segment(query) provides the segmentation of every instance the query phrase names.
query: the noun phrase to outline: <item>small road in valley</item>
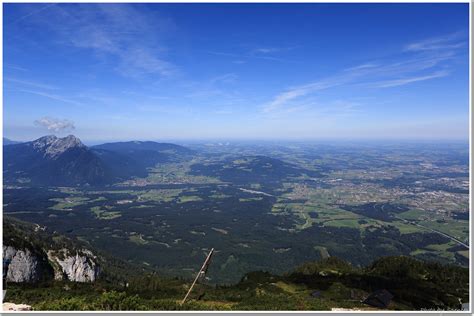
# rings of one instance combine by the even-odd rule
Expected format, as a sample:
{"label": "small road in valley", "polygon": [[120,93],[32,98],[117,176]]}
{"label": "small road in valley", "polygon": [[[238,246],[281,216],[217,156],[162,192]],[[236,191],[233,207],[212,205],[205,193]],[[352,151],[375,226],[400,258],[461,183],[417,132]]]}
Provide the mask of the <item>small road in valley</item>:
{"label": "small road in valley", "polygon": [[395,216],[394,217],[396,218],[410,224],[429,230],[433,232],[444,236],[461,245],[469,249],[469,245],[445,233],[439,231],[422,225],[415,222],[409,221],[405,219]]}

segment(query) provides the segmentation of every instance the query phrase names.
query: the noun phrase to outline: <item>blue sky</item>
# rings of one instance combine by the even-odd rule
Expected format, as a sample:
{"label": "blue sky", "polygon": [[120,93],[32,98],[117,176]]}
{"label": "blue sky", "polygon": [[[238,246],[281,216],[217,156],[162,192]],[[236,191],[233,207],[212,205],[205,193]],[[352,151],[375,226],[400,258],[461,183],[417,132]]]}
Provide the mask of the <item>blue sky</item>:
{"label": "blue sky", "polygon": [[47,134],[74,134],[87,142],[116,140],[205,139],[286,139],[295,140],[318,139],[468,139],[469,79],[468,4],[134,4],[4,4],[4,136],[19,140],[28,140]]}

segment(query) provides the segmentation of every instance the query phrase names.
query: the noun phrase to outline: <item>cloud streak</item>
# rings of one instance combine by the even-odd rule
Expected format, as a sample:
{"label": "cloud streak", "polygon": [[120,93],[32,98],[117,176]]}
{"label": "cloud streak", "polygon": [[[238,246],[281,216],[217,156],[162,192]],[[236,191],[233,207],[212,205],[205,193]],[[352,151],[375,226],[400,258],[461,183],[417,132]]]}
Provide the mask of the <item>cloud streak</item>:
{"label": "cloud streak", "polygon": [[[294,62],[289,60],[282,58],[272,56],[268,56],[268,52],[269,53],[274,51],[269,49],[262,48],[260,49],[254,50],[249,53],[243,53],[241,54],[224,52],[216,51],[207,51],[207,53],[212,55],[228,57],[235,58],[237,63],[244,63],[250,59],[256,59],[272,61],[283,62]],[[275,50],[276,53],[279,50]]]}
{"label": "cloud streak", "polygon": [[24,20],[45,10],[57,4],[55,3],[49,3],[51,4],[47,4],[36,10],[31,11],[31,12],[20,17],[14,21],[8,24],[15,24]]}
{"label": "cloud streak", "polygon": [[55,90],[58,88],[57,87],[40,83],[34,82],[33,81],[21,80],[13,78],[7,78],[9,77],[3,79],[5,80],[5,81],[26,86],[42,89],[49,90]]}
{"label": "cloud streak", "polygon": [[307,98],[331,88],[353,85],[358,85],[371,88],[391,88],[448,76],[450,74],[448,61],[457,58],[458,50],[466,44],[461,41],[459,33],[415,42],[405,46],[402,50],[402,58],[387,62],[371,61],[345,69],[331,76],[306,84],[289,88],[278,94],[269,102],[261,107],[262,113],[267,114],[279,111],[285,111],[286,107],[295,107],[299,103],[305,103]]}
{"label": "cloud streak", "polygon": [[6,68],[18,71],[24,72],[28,71],[27,69],[16,65],[11,64],[7,64],[5,63],[4,62],[3,67]]}
{"label": "cloud streak", "polygon": [[150,15],[143,11],[137,10],[133,5],[121,4],[58,4],[47,11],[47,16],[31,21],[59,35],[65,43],[77,48],[93,50],[98,58],[106,57],[113,57],[117,62],[115,70],[123,76],[137,79],[144,76],[155,75],[163,77],[171,76],[177,72],[177,67],[163,57],[167,47],[163,43],[164,37],[174,30],[175,26],[171,20]]}
{"label": "cloud streak", "polygon": [[449,75],[449,71],[439,71],[429,75],[415,77],[398,79],[397,80],[393,80],[380,83],[378,86],[382,88],[386,88],[400,86],[415,82],[423,81],[438,78],[444,77]]}
{"label": "cloud streak", "polygon": [[281,49],[275,48],[265,48],[261,47],[263,48],[257,48],[253,51],[256,53],[261,53],[265,54],[277,52]]}
{"label": "cloud streak", "polygon": [[423,51],[442,50],[449,49],[456,49],[464,46],[466,43],[461,40],[460,38],[462,34],[461,32],[454,33],[439,37],[431,38],[408,44],[405,48],[405,51],[412,51],[416,52]]}
{"label": "cloud streak", "polygon": [[340,74],[330,77],[314,82],[304,85],[291,88],[284,92],[276,96],[270,103],[266,104],[263,108],[263,113],[269,113],[280,109],[295,99],[319,92],[327,89],[336,87],[344,85],[354,81],[358,77],[364,76],[364,71],[360,71],[359,68],[348,73]]}
{"label": "cloud streak", "polygon": [[18,90],[18,91],[26,93],[33,94],[47,98],[58,101],[74,105],[78,106],[82,106],[83,104],[74,100],[64,97],[60,95],[48,93],[40,91],[28,90]]}

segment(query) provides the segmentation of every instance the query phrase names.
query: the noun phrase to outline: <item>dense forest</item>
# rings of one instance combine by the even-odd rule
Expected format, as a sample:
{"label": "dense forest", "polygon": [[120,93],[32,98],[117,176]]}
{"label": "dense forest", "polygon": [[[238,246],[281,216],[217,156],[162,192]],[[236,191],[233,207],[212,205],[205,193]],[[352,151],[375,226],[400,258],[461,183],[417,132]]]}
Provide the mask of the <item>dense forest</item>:
{"label": "dense forest", "polygon": [[[157,271],[142,269],[101,252],[94,251],[98,257],[102,272],[98,280],[91,283],[83,283],[45,279],[35,283],[8,283],[5,301],[31,305],[34,310],[331,310],[331,308],[349,308],[366,310],[379,309],[363,302],[371,293],[382,290],[390,292],[392,298],[385,307],[392,310],[420,310],[424,309],[459,310],[461,302],[467,302],[469,295],[469,270],[463,267],[419,260],[404,256],[395,256],[383,257],[366,266],[356,267],[345,261],[334,257],[308,262],[284,274],[276,274],[265,271],[246,272],[238,283],[227,285],[212,285],[203,277],[194,289],[188,301],[181,306],[180,302],[192,282],[188,279],[164,277]],[[57,234],[50,234],[29,224],[7,218],[4,224],[4,242],[19,248],[28,248],[39,251],[49,248],[63,247],[79,250],[85,245]]]}
{"label": "dense forest", "polygon": [[179,304],[190,284],[190,280],[163,278],[153,272],[129,277],[125,283],[112,281],[107,276],[94,283],[79,283],[51,281],[38,284],[8,284],[6,301],[32,305],[34,310],[329,310],[333,308],[350,308],[368,310],[375,309],[362,302],[371,292],[385,289],[394,296],[387,308],[395,310],[420,310],[425,309],[460,310],[460,303],[468,300],[468,269],[425,262],[402,256],[383,258],[364,268],[355,268],[346,262],[335,258],[331,258],[316,262],[309,262],[285,275],[276,275],[261,271],[246,274],[239,283],[227,286],[210,286],[202,283],[195,287],[189,300],[184,304]]}

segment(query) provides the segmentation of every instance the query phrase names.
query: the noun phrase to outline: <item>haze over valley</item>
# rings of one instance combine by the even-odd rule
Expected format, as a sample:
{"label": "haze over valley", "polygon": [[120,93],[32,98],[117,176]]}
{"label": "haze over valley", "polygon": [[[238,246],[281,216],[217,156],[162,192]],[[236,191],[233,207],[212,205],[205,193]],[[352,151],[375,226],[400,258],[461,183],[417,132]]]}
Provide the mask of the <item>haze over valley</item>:
{"label": "haze over valley", "polygon": [[41,311],[142,310],[325,310],[374,311],[467,310],[469,303],[470,203],[469,92],[469,3],[364,3],[354,4],[342,3],[8,3],[3,6],[3,217],[4,309]]}
{"label": "haze over valley", "polygon": [[212,282],[237,282],[244,273],[260,269],[276,272],[283,272],[306,261],[336,256],[357,265],[364,265],[381,256],[406,255],[460,265],[468,265],[468,221],[468,151],[465,144],[372,143],[352,145],[290,143],[285,145],[257,144],[195,144],[189,148],[174,144],[150,142],[130,142],[110,143],[87,147],[75,135],[65,137],[45,136],[34,141],[4,146],[4,214],[51,228],[61,233],[87,242],[92,246],[138,264],[152,266],[162,273],[190,277],[198,266],[203,251],[212,247],[217,249],[214,269],[210,270],[209,277]]}

